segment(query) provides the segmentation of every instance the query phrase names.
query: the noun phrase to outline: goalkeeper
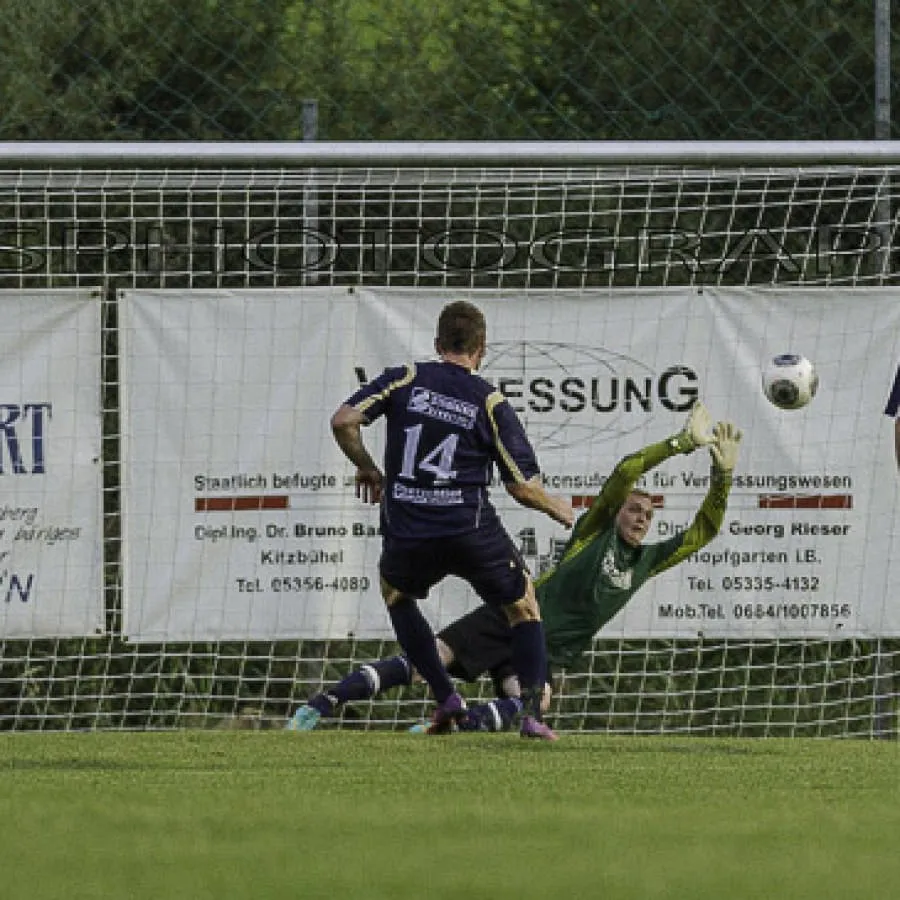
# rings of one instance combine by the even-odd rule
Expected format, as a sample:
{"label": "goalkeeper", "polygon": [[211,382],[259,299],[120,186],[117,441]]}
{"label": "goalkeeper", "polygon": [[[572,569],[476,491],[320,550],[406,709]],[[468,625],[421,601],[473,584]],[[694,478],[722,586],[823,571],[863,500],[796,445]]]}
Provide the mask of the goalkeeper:
{"label": "goalkeeper", "polygon": [[[697,401],[680,433],[622,458],[589,509],[576,523],[558,563],[536,580],[536,592],[544,622],[548,661],[553,669],[570,667],[590,646],[597,631],[624,607],[635,592],[649,579],[674,566],[711,541],[721,529],[742,434],[732,423],[720,422],[713,427],[706,407]],[[517,720],[522,707],[511,663],[511,629],[503,613],[483,604],[437,633],[438,650],[450,675],[470,683],[487,673],[492,677],[498,697],[493,702],[471,706],[459,730],[505,731]],[[677,454],[687,454],[708,445],[711,457],[709,489],[689,528],[662,542],[643,544],[653,516],[651,495],[634,487],[640,476]],[[290,730],[312,730],[322,717],[335,715],[345,702],[368,699],[390,688],[412,684],[417,677],[403,655],[365,664],[299,708],[287,724]],[[551,672],[547,672],[543,709],[549,707]]]}

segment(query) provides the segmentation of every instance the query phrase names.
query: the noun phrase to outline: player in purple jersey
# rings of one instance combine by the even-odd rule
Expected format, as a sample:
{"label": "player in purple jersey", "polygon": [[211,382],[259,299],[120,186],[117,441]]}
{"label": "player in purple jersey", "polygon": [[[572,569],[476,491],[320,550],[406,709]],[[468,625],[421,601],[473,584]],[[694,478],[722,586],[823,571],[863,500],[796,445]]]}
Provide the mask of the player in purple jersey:
{"label": "player in purple jersey", "polygon": [[[679,563],[713,539],[721,529],[742,432],[729,422],[713,425],[707,409],[697,401],[680,433],[624,456],[615,467],[586,514],[579,519],[558,560],[536,580],[536,594],[544,623],[549,665],[554,669],[568,669],[588,649],[598,630],[615,615],[648,580]],[[484,604],[444,627],[437,635],[439,653],[451,676],[470,683],[489,673],[495,686],[496,700],[471,706],[458,726],[462,731],[497,731],[509,729],[522,708],[518,683],[510,663],[511,632],[506,620]],[[691,453],[708,445],[712,463],[707,494],[690,527],[661,542],[644,544],[653,514],[652,496],[635,486],[639,477],[674,455]],[[293,730],[314,730],[322,716],[334,716],[345,703],[367,699],[391,688],[413,684],[417,676],[404,656],[395,656],[362,665],[297,709],[288,726]],[[550,706],[550,679],[544,691],[544,705]],[[434,730],[417,726],[412,730]]]}
{"label": "player in purple jersey", "polygon": [[[495,466],[507,491],[521,505],[544,513],[569,529],[575,516],[569,502],[544,491],[535,453],[514,410],[501,393],[476,373],[486,351],[486,324],[482,312],[470,302],[456,301],[445,306],[438,319],[435,347],[439,360],[389,368],[346,400],[330,419],[334,437],[347,458],[356,466],[356,494],[363,502],[380,503],[382,549],[379,565],[382,592],[396,636],[408,662],[430,686],[437,704],[431,726],[436,732],[449,731],[466,715],[466,707],[438,654],[433,630],[416,602],[448,574],[466,580],[487,605],[502,608],[512,629],[511,663],[522,689],[521,736],[552,740],[557,737],[542,720],[541,699],[547,671],[544,631],[530,573],[490,502],[488,489]],[[383,473],[363,443],[361,429],[383,417],[387,423]]]}

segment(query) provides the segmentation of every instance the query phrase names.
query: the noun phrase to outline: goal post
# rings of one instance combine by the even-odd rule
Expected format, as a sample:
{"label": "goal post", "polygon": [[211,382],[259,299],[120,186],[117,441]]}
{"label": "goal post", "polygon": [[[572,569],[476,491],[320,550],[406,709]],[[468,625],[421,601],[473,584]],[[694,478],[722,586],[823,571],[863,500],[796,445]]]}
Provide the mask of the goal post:
{"label": "goal post", "polygon": [[[490,348],[483,372],[515,404],[536,444],[549,486],[584,509],[620,456],[678,428],[693,397],[701,393],[715,415],[736,419],[746,437],[723,532],[702,553],[644,587],[559,682],[551,714],[561,731],[769,736],[898,736],[900,616],[894,607],[900,562],[900,476],[893,450],[900,339],[900,287],[894,247],[900,142],[881,142],[101,144],[0,144],[0,299],[51,290],[95,291],[100,353],[102,525],[95,538],[102,561],[101,626],[52,634],[39,622],[4,630],[0,668],[0,730],[280,726],[295,705],[362,662],[397,652],[376,592],[378,539],[373,519],[356,508],[326,418],[365,375],[428,351],[435,310],[450,297],[468,297],[487,310]],[[818,366],[823,388],[806,412],[782,413],[765,404],[756,374],[767,353],[804,351]],[[647,476],[657,507],[654,541],[683,529],[703,498],[705,462],[698,457]],[[418,686],[348,707],[335,727],[403,728],[425,715],[429,700]],[[535,571],[551,563],[562,536],[495,492],[498,507]],[[436,628],[473,605],[472,595],[455,583],[421,604]],[[28,386],[8,374],[4,391],[27,401]],[[7,529],[0,546],[14,560],[20,549]],[[492,690],[487,680],[466,688],[474,698]]]}

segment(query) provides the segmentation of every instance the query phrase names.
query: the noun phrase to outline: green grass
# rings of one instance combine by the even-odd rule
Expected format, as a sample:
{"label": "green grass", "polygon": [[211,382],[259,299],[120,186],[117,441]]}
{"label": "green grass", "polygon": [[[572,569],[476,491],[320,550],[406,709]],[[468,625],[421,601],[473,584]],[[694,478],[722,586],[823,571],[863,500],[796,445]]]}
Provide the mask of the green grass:
{"label": "green grass", "polygon": [[515,735],[456,735],[449,738],[333,731],[304,734],[273,732],[18,734],[0,736],[0,895],[6,900],[182,900],[358,899],[362,900],[530,898],[603,900],[669,898],[690,900],[895,898],[900,895],[900,745],[890,742],[566,736],[554,745],[524,743]]}

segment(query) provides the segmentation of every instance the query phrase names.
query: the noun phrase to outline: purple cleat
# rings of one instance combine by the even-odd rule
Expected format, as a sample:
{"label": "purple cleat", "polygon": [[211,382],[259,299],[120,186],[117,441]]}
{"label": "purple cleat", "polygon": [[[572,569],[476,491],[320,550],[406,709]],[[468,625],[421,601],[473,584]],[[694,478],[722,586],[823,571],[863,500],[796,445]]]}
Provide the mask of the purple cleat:
{"label": "purple cleat", "polygon": [[466,716],[467,710],[465,701],[459,693],[454,692],[442,703],[438,705],[434,711],[431,723],[426,730],[427,734],[433,735],[448,734],[456,730],[457,723]]}
{"label": "purple cleat", "polygon": [[554,741],[558,740],[558,735],[547,725],[543,722],[531,716],[527,716],[522,719],[520,730],[520,736],[524,738],[536,739],[550,741]]}

